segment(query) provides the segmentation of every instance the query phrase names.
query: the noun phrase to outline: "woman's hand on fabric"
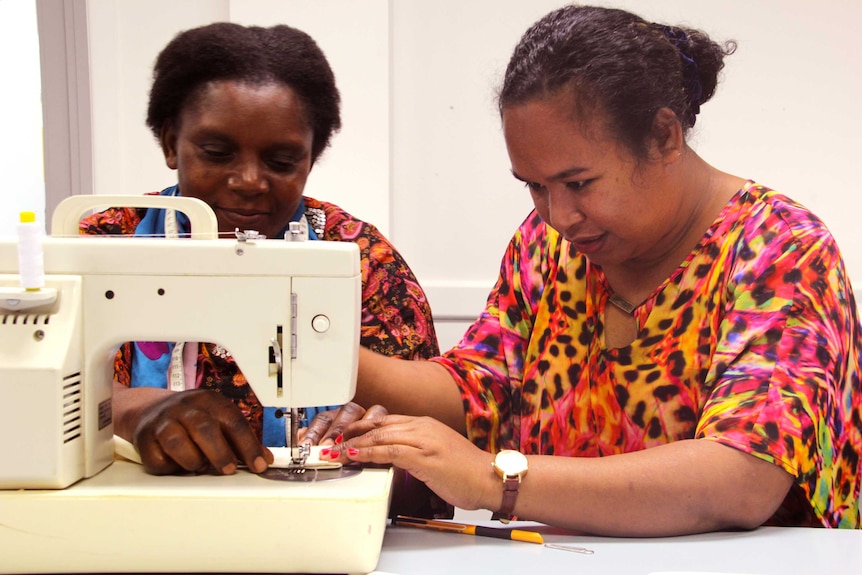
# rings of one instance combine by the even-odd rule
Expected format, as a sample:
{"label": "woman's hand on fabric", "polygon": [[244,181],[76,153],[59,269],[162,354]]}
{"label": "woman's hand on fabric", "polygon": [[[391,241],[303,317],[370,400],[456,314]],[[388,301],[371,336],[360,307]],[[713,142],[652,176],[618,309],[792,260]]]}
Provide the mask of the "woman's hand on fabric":
{"label": "woman's hand on fabric", "polygon": [[239,463],[245,464],[252,472],[261,473],[273,462],[273,454],[261,444],[238,407],[231,401],[220,394],[209,390],[191,390],[171,394],[143,411],[134,431],[132,440],[141,457],[142,463],[149,474],[162,475],[186,472],[213,472],[226,475],[235,472]]}
{"label": "woman's hand on fabric", "polygon": [[383,415],[365,418],[348,426],[345,432],[345,439],[336,453],[338,458],[364,463],[391,464],[406,471],[425,484],[439,496],[449,503],[464,509],[492,508],[500,503],[501,490],[495,500],[492,487],[499,484],[492,467],[493,455],[476,447],[466,438],[448,426],[430,417],[417,417],[398,415]]}
{"label": "woman's hand on fabric", "polygon": [[355,422],[380,416],[384,416],[388,413],[384,406],[374,405],[367,409],[353,402],[349,402],[338,409],[319,412],[309,426],[300,430],[299,441],[317,445],[332,446],[340,435],[343,439],[344,433],[349,425]]}

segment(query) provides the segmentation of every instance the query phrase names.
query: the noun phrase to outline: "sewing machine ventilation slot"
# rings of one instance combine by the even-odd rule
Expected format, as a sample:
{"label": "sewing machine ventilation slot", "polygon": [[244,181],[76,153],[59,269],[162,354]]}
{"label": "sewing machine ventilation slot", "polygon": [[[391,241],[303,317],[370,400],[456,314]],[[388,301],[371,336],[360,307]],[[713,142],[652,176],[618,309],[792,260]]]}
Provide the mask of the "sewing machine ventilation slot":
{"label": "sewing machine ventilation slot", "polygon": [[46,314],[31,314],[12,313],[10,314],[2,314],[2,325],[48,325],[50,321],[50,315]]}
{"label": "sewing machine ventilation slot", "polygon": [[81,436],[81,405],[82,385],[80,372],[64,377],[63,394],[62,398],[63,404],[63,410],[62,414],[63,422],[63,444],[68,443],[77,439]]}

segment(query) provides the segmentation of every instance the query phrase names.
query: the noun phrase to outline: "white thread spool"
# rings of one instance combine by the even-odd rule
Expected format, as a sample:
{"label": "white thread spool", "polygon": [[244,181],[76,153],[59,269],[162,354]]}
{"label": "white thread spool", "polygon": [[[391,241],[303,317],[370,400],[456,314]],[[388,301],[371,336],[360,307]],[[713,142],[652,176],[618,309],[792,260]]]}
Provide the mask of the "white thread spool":
{"label": "white thread spool", "polygon": [[42,244],[43,231],[37,222],[34,212],[21,212],[19,218],[19,224],[17,225],[18,241],[19,272],[21,279],[21,286],[27,290],[38,290],[44,286],[44,264]]}

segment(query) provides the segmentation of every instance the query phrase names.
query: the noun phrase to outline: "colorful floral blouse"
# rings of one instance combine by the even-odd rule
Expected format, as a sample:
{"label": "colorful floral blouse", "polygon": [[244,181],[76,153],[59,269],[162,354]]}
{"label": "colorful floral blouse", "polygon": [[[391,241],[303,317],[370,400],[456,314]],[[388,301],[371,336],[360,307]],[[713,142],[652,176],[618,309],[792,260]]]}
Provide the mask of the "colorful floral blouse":
{"label": "colorful floral blouse", "polygon": [[[336,205],[304,197],[307,214],[314,212],[316,220],[321,212],[326,216],[322,240],[349,241],[359,244],[362,280],[361,344],[376,352],[405,359],[426,359],[438,354],[438,345],[429,304],[421,287],[404,259],[376,227],[355,218]],[[231,398],[242,409],[259,438],[262,433],[262,407],[232,357],[217,345],[202,342],[198,352],[197,382],[199,387],[213,389]],[[80,231],[84,234],[111,234],[132,235],[146,210],[119,208],[98,213],[81,220]],[[122,345],[115,361],[115,379],[128,387],[131,380],[131,344]]]}
{"label": "colorful floral blouse", "polygon": [[635,341],[623,348],[608,348],[603,338],[603,315],[610,293],[605,275],[534,213],[518,228],[503,259],[500,276],[481,317],[469,328],[462,341],[439,360],[458,381],[467,413],[468,436],[479,446],[491,451],[509,447],[530,454],[598,457],[635,451],[683,439],[706,439],[728,445],[780,466],[797,479],[786,500],[770,523],[861,528],[859,507],[862,440],[862,389],[860,385],[860,329],[855,302],[838,248],[823,223],[800,205],[760,185],[748,183],[729,203],[681,266],[634,311],[639,330]]}

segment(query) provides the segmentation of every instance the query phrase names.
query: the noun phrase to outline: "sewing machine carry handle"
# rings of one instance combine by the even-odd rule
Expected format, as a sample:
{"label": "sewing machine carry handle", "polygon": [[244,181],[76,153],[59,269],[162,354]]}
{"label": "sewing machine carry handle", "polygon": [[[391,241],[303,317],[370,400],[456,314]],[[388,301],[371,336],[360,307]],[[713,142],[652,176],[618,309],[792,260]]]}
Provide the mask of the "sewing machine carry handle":
{"label": "sewing machine carry handle", "polygon": [[218,239],[218,223],[214,213],[208,204],[196,198],[184,197],[172,197],[152,195],[75,195],[64,199],[55,208],[52,219],[51,235],[60,237],[79,236],[79,221],[86,212],[113,207],[148,208],[173,209],[186,215],[191,223],[191,239]]}

